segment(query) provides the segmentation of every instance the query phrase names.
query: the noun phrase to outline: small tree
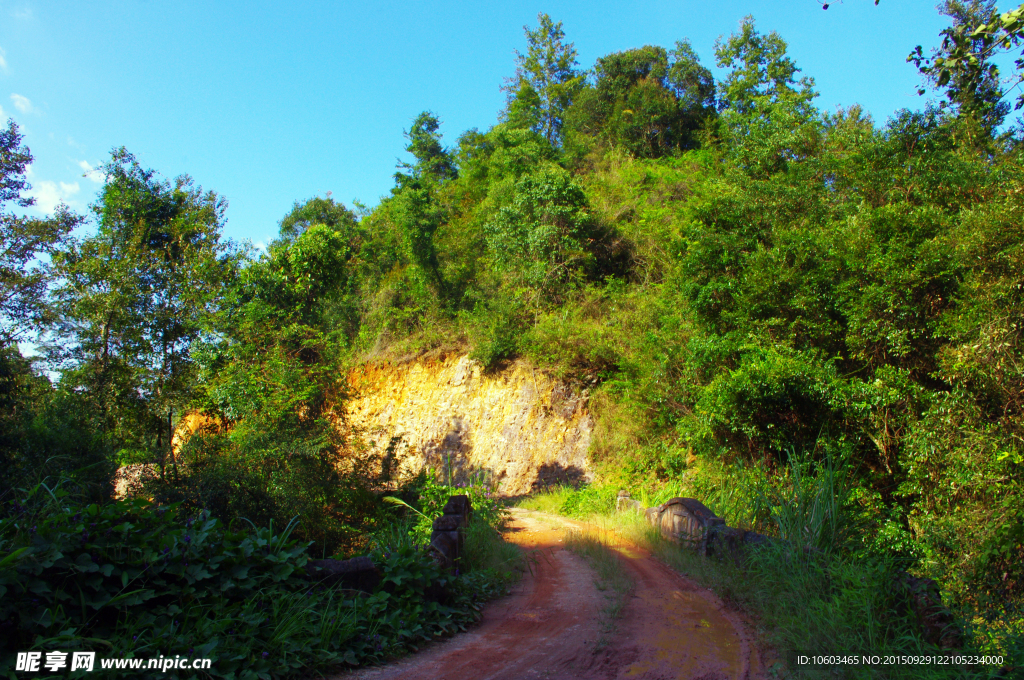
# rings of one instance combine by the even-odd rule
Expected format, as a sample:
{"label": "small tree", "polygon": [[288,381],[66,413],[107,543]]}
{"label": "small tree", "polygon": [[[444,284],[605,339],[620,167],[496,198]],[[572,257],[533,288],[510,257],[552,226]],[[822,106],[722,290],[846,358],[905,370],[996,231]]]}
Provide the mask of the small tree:
{"label": "small tree", "polygon": [[946,0],[939,7],[940,13],[953,19],[953,25],[942,31],[943,40],[939,48],[934,49],[930,59],[924,57],[919,45],[908,59],[917,65],[931,87],[945,88],[947,98],[958,114],[974,116],[990,136],[1002,123],[1010,109],[1009,103],[1002,101],[1004,95],[998,66],[993,61],[994,52],[991,35],[985,30],[975,31],[998,22],[999,16],[994,0]]}
{"label": "small tree", "polygon": [[396,186],[388,202],[391,215],[399,229],[407,256],[426,277],[435,295],[443,295],[445,287],[433,236],[445,219],[445,212],[436,199],[437,189],[441,183],[458,178],[457,168],[450,152],[442,146],[439,130],[440,122],[430,111],[424,111],[415,119],[412,127],[405,135],[409,142],[405,149],[417,160],[414,164],[399,163],[400,171],[395,174]]}
{"label": "small tree", "polygon": [[440,122],[434,114],[425,110],[418,115],[409,131],[404,133],[409,142],[404,149],[416,159],[416,164],[398,163],[401,169],[410,170],[411,174],[396,173],[396,180],[400,185],[409,178],[434,180],[438,182],[457,178],[458,174],[454,161],[449,151],[445,149],[441,143],[441,136],[439,132]]}
{"label": "small tree", "polygon": [[741,114],[755,113],[759,102],[777,103],[781,101],[790,101],[809,107],[811,100],[816,96],[813,90],[813,80],[809,78],[795,79],[799,71],[792,59],[787,56],[787,44],[776,31],[766,35],[758,33],[752,16],[747,16],[741,22],[739,32],[732,35],[724,42],[720,39],[716,42],[715,51],[718,67],[733,69],[727,77],[719,83],[719,109],[731,109]]}
{"label": "small tree", "polygon": [[776,32],[764,35],[757,31],[752,16],[742,19],[739,32],[717,42],[715,50],[718,66],[733,69],[718,85],[720,117],[719,132],[726,141],[725,147],[743,170],[752,176],[762,177],[785,170],[792,163],[813,154],[820,140],[820,116],[812,104],[815,95],[811,78],[795,78],[800,70],[786,53],[787,44]]}
{"label": "small tree", "polygon": [[318,196],[309,199],[302,203],[295,201],[292,210],[279,222],[279,233],[281,238],[292,242],[316,224],[321,224],[348,235],[353,234],[356,230],[356,216],[343,204],[334,200],[328,191],[327,196],[322,198]]}
{"label": "small tree", "polygon": [[591,135],[601,134],[614,144],[639,157],[656,157],[697,146],[695,133],[707,118],[714,114],[714,81],[709,71],[703,67],[687,41],[679,41],[671,54],[662,47],[651,46],[614,53],[598,59],[593,71],[594,85],[583,90],[570,113],[568,125],[576,131]]}
{"label": "small tree", "polygon": [[508,95],[507,117],[511,123],[528,127],[540,133],[553,145],[560,141],[564,113],[584,84],[584,76],[577,68],[577,54],[573,43],[563,44],[565,36],[561,22],[554,23],[547,14],[541,12],[538,16],[538,29],[531,31],[527,26],[523,27],[529,44],[526,55],[516,51],[517,67],[515,76],[509,80],[504,88]]}
{"label": "small tree", "polygon": [[187,405],[194,388],[196,367],[190,351],[204,333],[225,289],[222,284],[233,262],[219,236],[226,202],[213,192],[203,192],[185,175],[172,182],[159,179],[154,171],[143,169],[125,148],[115,150],[104,169],[107,178],[98,202],[92,207],[99,227],[96,234],[55,255],[54,264],[63,281],[54,293],[61,319],[57,334],[58,342],[49,348],[52,358],[67,370],[62,379],[89,393],[99,410],[107,435],[135,450],[142,450],[161,461],[174,463],[172,444],[174,413]]}
{"label": "small tree", "polygon": [[49,277],[48,267],[38,261],[39,256],[52,254],[81,220],[64,206],[59,206],[55,215],[47,220],[20,216],[6,210],[8,202],[25,209],[35,204],[35,199],[22,194],[31,187],[24,176],[33,159],[30,150],[21,144],[23,137],[13,120],[8,120],[7,129],[0,129],[0,348],[9,346],[49,319],[49,310],[46,300],[46,288]]}

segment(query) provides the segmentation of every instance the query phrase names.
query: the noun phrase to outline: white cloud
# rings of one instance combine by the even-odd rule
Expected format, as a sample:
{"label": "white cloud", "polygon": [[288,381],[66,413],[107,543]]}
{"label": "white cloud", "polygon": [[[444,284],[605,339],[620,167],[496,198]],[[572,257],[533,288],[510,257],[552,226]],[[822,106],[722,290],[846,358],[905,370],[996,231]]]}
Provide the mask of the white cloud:
{"label": "white cloud", "polygon": [[77,162],[79,166],[84,172],[84,177],[96,183],[103,183],[107,177],[105,175],[100,169],[93,167],[88,161],[82,160]]}
{"label": "white cloud", "polygon": [[4,112],[2,106],[0,106],[0,118],[6,117],[4,115]]}
{"label": "white cloud", "polygon": [[34,110],[30,100],[22,95],[16,94],[12,94],[10,98],[13,102],[16,109],[24,114],[29,114]]}
{"label": "white cloud", "polygon": [[5,57],[6,54],[2,47],[0,49],[0,70],[6,72],[8,68],[7,63]]}
{"label": "white cloud", "polygon": [[64,203],[72,207],[76,204],[72,197],[81,190],[78,182],[69,183],[45,180],[35,184],[33,190],[28,193],[36,199],[35,207],[38,211],[48,215],[53,213],[58,204]]}
{"label": "white cloud", "polygon": [[77,142],[74,138],[69,135],[67,138],[67,144],[81,151],[86,151],[83,145]]}
{"label": "white cloud", "polygon": [[16,10],[12,11],[11,16],[20,19],[31,19],[33,15],[32,9],[29,7],[20,10]]}

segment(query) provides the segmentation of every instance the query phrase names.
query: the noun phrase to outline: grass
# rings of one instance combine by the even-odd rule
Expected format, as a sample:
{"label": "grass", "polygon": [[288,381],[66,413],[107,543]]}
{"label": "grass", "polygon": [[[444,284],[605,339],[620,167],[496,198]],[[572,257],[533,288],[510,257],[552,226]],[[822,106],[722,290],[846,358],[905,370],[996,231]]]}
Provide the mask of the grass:
{"label": "grass", "polygon": [[525,568],[522,549],[514,543],[506,541],[499,530],[486,522],[474,518],[467,530],[465,561],[470,572],[486,572],[490,579],[506,585],[518,579],[522,574]]}
{"label": "grass", "polygon": [[615,623],[622,615],[625,605],[635,586],[634,580],[624,569],[613,548],[611,548],[598,532],[591,529],[568,528],[565,532],[563,539],[566,548],[584,558],[594,571],[596,588],[606,596],[606,605],[600,609],[601,637],[597,640],[596,649],[600,650],[607,645],[610,636],[615,629]]}
{"label": "grass", "polygon": [[561,514],[561,509],[564,505],[567,499],[575,493],[575,489],[570,486],[560,485],[551,487],[542,493],[527,497],[519,502],[517,506],[525,509],[547,513],[556,515]]}

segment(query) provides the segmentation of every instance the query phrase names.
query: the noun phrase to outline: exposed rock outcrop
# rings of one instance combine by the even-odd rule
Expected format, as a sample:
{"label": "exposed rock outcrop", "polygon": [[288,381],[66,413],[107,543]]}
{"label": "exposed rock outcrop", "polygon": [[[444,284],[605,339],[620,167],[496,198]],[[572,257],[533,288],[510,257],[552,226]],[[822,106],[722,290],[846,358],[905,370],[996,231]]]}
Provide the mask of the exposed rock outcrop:
{"label": "exposed rock outcrop", "polygon": [[442,358],[396,363],[368,364],[353,370],[348,379],[356,395],[347,404],[348,422],[383,449],[394,437],[401,437],[407,454],[404,473],[410,475],[426,465],[445,474],[450,468],[454,482],[464,480],[474,473],[486,474],[503,494],[518,495],[549,484],[587,482],[593,477],[586,458],[594,423],[586,407],[586,393],[578,393],[521,361],[501,371],[485,375],[480,365],[465,356],[452,355]]}

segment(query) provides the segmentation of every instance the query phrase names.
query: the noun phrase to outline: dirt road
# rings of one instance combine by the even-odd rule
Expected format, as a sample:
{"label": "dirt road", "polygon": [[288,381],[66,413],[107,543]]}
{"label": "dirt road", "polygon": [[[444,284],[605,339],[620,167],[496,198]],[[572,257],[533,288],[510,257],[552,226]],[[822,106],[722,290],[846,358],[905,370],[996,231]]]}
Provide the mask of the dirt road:
{"label": "dirt road", "polygon": [[631,574],[636,585],[619,618],[610,629],[601,626],[601,611],[607,596],[596,589],[593,574],[584,560],[561,545],[567,520],[517,508],[508,538],[533,554],[532,569],[513,590],[512,594],[486,606],[481,623],[472,630],[388,666],[363,670],[342,676],[350,680],[515,680],[527,678],[611,680],[621,678],[656,680],[743,680],[763,677],[759,657],[742,622],[709,591],[703,590],[634,547],[623,544],[614,545],[623,567]]}

